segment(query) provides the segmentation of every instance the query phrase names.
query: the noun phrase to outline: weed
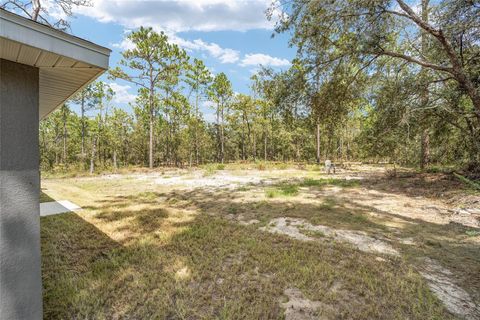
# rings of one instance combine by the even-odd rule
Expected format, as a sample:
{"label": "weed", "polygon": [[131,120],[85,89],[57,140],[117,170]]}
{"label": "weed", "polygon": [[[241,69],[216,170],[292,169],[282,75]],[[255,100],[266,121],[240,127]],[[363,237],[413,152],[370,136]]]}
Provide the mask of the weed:
{"label": "weed", "polygon": [[227,209],[227,212],[230,214],[237,214],[238,212],[238,207],[233,206],[229,206]]}
{"label": "weed", "polygon": [[451,173],[454,169],[453,167],[432,165],[426,169],[427,174],[428,173]]}
{"label": "weed", "polygon": [[266,191],[266,197],[271,198],[282,196],[288,197],[289,196],[294,196],[298,195],[299,191],[299,189],[298,185],[294,184],[282,184],[272,188],[268,188]]}
{"label": "weed", "polygon": [[472,230],[468,230],[465,232],[467,236],[472,237],[480,236],[480,231]]}
{"label": "weed", "polygon": [[217,170],[217,166],[212,164],[209,164],[204,166],[204,171],[203,175],[205,176],[209,176],[214,175]]}
{"label": "weed", "polygon": [[266,168],[267,168],[265,163],[261,162],[257,163],[256,166],[257,170],[266,170]]}
{"label": "weed", "polygon": [[298,190],[298,186],[294,184],[285,184],[287,185],[280,186],[280,190],[283,196],[294,196],[298,195],[299,191]]}
{"label": "weed", "polygon": [[279,196],[280,194],[280,192],[278,190],[273,188],[270,188],[265,191],[265,194],[268,199],[269,198],[274,198]]}
{"label": "weed", "polygon": [[276,165],[276,168],[280,170],[284,170],[289,168],[287,167],[289,167],[287,163],[280,163]]}
{"label": "weed", "polygon": [[476,190],[476,191],[480,191],[480,183],[477,182],[469,179],[459,174],[455,173],[453,173],[455,177],[456,177],[462,182],[470,188]]}
{"label": "weed", "polygon": [[330,198],[332,197],[327,197],[322,203],[320,206],[321,209],[326,210],[330,210],[334,208],[337,204],[335,200],[336,199]]}

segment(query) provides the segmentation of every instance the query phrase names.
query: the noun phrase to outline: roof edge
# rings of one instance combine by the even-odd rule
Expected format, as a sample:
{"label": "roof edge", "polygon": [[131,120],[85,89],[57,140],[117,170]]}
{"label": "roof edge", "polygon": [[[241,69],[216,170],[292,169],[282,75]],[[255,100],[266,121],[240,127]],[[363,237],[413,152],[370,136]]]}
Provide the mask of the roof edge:
{"label": "roof edge", "polygon": [[[17,25],[31,29],[57,39],[63,41],[76,45],[80,46],[86,49],[94,51],[101,54],[109,56],[112,51],[108,48],[101,46],[89,41],[73,35],[64,32],[56,29],[44,24],[37,22],[16,14],[8,11],[4,9],[0,9],[0,20],[6,20]],[[2,29],[1,25],[1,21],[0,22],[0,34]]]}

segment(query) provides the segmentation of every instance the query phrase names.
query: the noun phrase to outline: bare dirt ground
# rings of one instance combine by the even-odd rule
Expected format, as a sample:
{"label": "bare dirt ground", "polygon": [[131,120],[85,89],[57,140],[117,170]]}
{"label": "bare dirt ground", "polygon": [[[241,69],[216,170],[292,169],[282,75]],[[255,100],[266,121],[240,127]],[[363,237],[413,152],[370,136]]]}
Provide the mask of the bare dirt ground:
{"label": "bare dirt ground", "polygon": [[[43,182],[44,192],[54,198],[70,198],[87,210],[81,217],[95,225],[117,242],[128,243],[147,230],[156,233],[160,237],[168,236],[153,226],[149,216],[140,216],[147,223],[140,231],[129,228],[134,217],[121,211],[149,212],[151,205],[158,206],[165,210],[169,228],[174,228],[176,233],[186,229],[201,215],[234,223],[247,230],[286,237],[306,246],[315,245],[328,251],[340,245],[368,254],[365,259],[380,269],[401,264],[411,267],[411,272],[418,274],[451,315],[460,319],[480,319],[480,195],[468,189],[453,177],[445,174],[421,174],[403,168],[393,174],[381,166],[351,165],[330,176],[314,169],[296,168],[262,170],[233,166],[224,170],[165,170],[69,179],[48,179]],[[286,319],[312,319],[357,318],[347,311],[357,303],[362,304],[362,299],[349,297],[357,290],[339,289],[330,285],[324,293],[307,288],[305,283],[287,282],[277,301]],[[192,278],[195,271],[180,260],[172,270],[175,281]],[[280,277],[278,272],[260,272],[258,262],[252,272],[256,281],[269,283]],[[244,266],[247,253],[232,255],[226,260],[223,270]],[[225,286],[228,282],[228,276],[214,277],[212,286]],[[366,318],[378,318],[372,314]],[[339,314],[338,307],[345,313]]]}

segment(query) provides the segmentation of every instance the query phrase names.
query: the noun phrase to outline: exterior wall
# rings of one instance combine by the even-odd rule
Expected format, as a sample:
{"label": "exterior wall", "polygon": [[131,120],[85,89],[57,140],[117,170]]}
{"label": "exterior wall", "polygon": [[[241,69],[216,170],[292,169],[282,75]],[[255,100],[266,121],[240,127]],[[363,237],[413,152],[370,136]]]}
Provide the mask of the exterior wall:
{"label": "exterior wall", "polygon": [[31,319],[42,319],[42,309],[41,258],[40,251],[39,182],[39,165],[38,134],[39,118],[38,114],[39,92],[39,72],[38,68],[28,66],[0,59],[0,319],[4,320]]}

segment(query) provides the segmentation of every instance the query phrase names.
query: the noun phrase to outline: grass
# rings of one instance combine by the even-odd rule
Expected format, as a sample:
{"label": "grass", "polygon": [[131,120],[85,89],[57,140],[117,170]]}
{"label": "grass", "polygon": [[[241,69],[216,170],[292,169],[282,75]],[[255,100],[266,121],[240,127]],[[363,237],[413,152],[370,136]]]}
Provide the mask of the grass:
{"label": "grass", "polygon": [[451,173],[457,168],[454,166],[446,166],[434,165],[430,165],[425,171],[428,173]]}
{"label": "grass", "polygon": [[356,187],[360,186],[360,182],[357,180],[335,179],[337,178],[314,179],[308,178],[302,181],[299,185],[303,187],[319,187],[329,185],[337,186],[345,188]]}
{"label": "grass", "polygon": [[299,186],[294,184],[290,184],[286,183],[288,184],[283,184],[275,187],[266,189],[265,194],[267,198],[284,197],[290,197],[298,195],[299,191]]}
{"label": "grass", "polygon": [[468,230],[465,232],[467,236],[471,237],[475,237],[480,236],[480,231],[474,230]]}
{"label": "grass", "polygon": [[[272,236],[214,218],[202,216],[191,222],[183,232],[169,231],[175,234],[166,240],[156,237],[153,231],[139,230],[142,235],[128,244],[118,243],[90,224],[71,216],[43,218],[42,239],[43,263],[45,290],[45,318],[52,319],[86,318],[93,319],[114,318],[157,319],[176,318],[275,319],[282,318],[283,312],[277,301],[286,287],[299,287],[309,298],[342,307],[342,316],[358,319],[403,318],[448,317],[419,277],[404,263],[377,266],[369,257],[344,247],[335,247],[329,250],[324,246],[292,241],[279,236]],[[339,280],[346,294],[331,291],[331,287]],[[151,216],[150,223],[166,217]],[[144,228],[141,224],[129,228]]]}
{"label": "grass", "polygon": [[325,236],[326,235],[322,232],[317,230],[310,230],[303,228],[299,228],[299,230],[305,235],[314,238],[324,238]]}
{"label": "grass", "polygon": [[203,175],[206,176],[210,176],[215,174],[217,170],[217,166],[213,164],[209,164],[204,166],[203,165],[204,171]]}
{"label": "grass", "polygon": [[[459,241],[468,237],[473,242],[477,229],[409,221],[400,231],[402,237],[421,235],[422,246],[405,248],[405,257],[378,263],[375,255],[361,252],[341,243],[296,241],[285,236],[262,232],[257,227],[267,224],[272,218],[286,216],[341,229],[360,230],[367,233],[393,239],[393,235],[386,223],[393,219],[385,214],[381,217],[373,217],[370,213],[382,214],[371,207],[357,205],[335,196],[314,196],[301,188],[316,190],[331,184],[346,189],[358,187],[359,181],[336,179],[310,179],[281,182],[264,190],[255,186],[241,187],[235,190],[171,190],[170,186],[155,185],[148,180],[57,179],[42,181],[52,196],[68,199],[82,206],[84,210],[75,214],[41,217],[41,224],[44,295],[44,319],[282,319],[285,313],[278,301],[285,300],[283,293],[286,288],[299,288],[308,299],[321,302],[330,307],[320,309],[316,317],[359,319],[453,319],[433,294],[418,273],[414,264],[418,257],[428,255],[448,266],[452,263],[472,279],[480,272],[478,247]],[[241,225],[235,219],[259,219],[259,225]],[[325,239],[324,233],[302,230],[307,236]],[[286,197],[288,201],[272,199]]]}
{"label": "grass", "polygon": [[50,196],[43,192],[40,192],[40,196],[39,199],[40,203],[48,202],[52,202],[56,200],[50,197]]}
{"label": "grass", "polygon": [[471,189],[475,191],[480,191],[480,183],[476,181],[469,179],[459,174],[454,172],[454,176],[468,187]]}
{"label": "grass", "polygon": [[265,189],[265,196],[268,198],[284,197],[288,197],[297,196],[299,193],[299,188],[304,187],[321,187],[330,185],[334,186],[338,186],[344,188],[358,187],[360,184],[358,180],[334,179],[335,178],[318,179],[306,178],[302,181],[297,183],[293,182],[281,183],[273,187]]}

